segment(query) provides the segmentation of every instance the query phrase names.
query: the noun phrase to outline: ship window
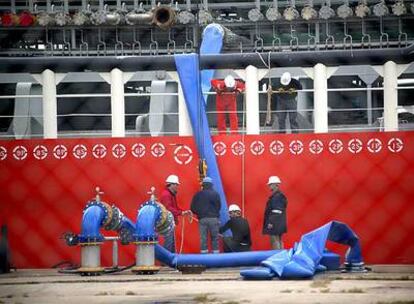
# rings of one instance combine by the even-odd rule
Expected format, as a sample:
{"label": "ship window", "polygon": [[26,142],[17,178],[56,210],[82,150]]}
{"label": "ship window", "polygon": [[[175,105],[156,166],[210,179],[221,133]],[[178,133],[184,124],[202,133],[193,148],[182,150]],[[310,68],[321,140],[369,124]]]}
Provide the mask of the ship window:
{"label": "ship window", "polygon": [[414,66],[410,65],[403,74],[402,73],[397,82],[398,86],[398,110],[397,108],[399,126],[399,130],[414,130],[414,70]]}
{"label": "ship window", "polygon": [[[178,135],[178,96],[177,92],[178,88],[177,82],[169,80],[164,71],[155,71],[155,76],[153,71],[134,74],[133,78],[124,85],[125,99],[125,124],[126,136],[163,136]],[[155,80],[154,78],[161,79],[160,81]]]}
{"label": "ship window", "polygon": [[151,81],[135,81],[126,83],[124,87],[125,97],[125,128],[127,133],[136,133],[136,135],[149,135],[149,131],[147,127],[144,131],[144,121],[148,115],[149,110],[150,106],[150,98],[149,94],[151,93]]}
{"label": "ship window", "polygon": [[[14,98],[2,98],[0,101],[0,132],[2,135],[2,137],[7,137],[8,134],[12,134],[12,130],[11,130],[14,112],[15,107],[15,103]],[[15,96],[16,84],[0,84],[0,96]]]}
{"label": "ship window", "polygon": [[41,99],[42,91],[41,86],[35,82],[33,78],[28,74],[2,74],[2,82],[0,86],[0,139],[18,139],[42,137],[43,133],[42,98]]}
{"label": "ship window", "polygon": [[328,124],[329,132],[345,132],[368,131],[378,131],[381,127],[383,112],[383,78],[376,73],[370,66],[354,66],[352,67],[339,67],[336,73],[328,79]]}
{"label": "ship window", "polygon": [[[88,82],[85,78],[85,82],[62,82],[57,85],[57,93],[58,137],[100,136],[111,136],[111,98],[110,85],[102,80],[101,82]],[[87,73],[82,73],[84,77],[88,77]]]}

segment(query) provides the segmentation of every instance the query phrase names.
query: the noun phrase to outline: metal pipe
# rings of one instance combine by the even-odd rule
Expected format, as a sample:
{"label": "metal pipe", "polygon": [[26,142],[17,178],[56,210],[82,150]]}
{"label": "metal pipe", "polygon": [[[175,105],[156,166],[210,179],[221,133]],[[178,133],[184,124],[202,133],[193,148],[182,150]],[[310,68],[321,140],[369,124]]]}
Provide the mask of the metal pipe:
{"label": "metal pipe", "polygon": [[[118,240],[120,239],[122,244],[127,244],[133,240],[132,236],[134,232],[135,225],[127,218],[123,214],[116,206],[111,206],[101,200],[101,193],[99,187],[97,187],[95,200],[89,201],[84,209],[81,226],[81,234],[77,236],[69,232],[65,237],[68,246],[81,245],[81,267],[76,271],[86,274],[100,274],[104,269],[101,265],[101,244],[105,241],[113,241],[113,268],[118,267]],[[107,230],[117,231],[120,237],[103,237],[100,231],[102,227]]]}
{"label": "metal pipe", "polygon": [[98,202],[95,204],[91,204],[86,207],[83,215],[81,229],[81,233],[79,237],[81,248],[81,267],[79,271],[84,272],[93,273],[97,273],[103,271],[103,268],[101,267],[100,248],[100,243],[102,243],[104,239],[99,230],[102,224],[103,220],[105,216],[105,208]]}
{"label": "metal pipe", "polygon": [[114,51],[116,56],[118,56],[118,51],[120,48],[120,55],[123,56],[124,54],[124,46],[122,41],[120,40],[119,39],[119,35],[118,28],[116,28],[115,42],[115,46]]}
{"label": "metal pipe", "polygon": [[118,243],[117,239],[116,239],[112,241],[112,252],[113,268],[117,268],[119,266],[118,255]]}
{"label": "metal pipe", "polygon": [[326,33],[326,37],[327,37],[325,41],[325,47],[326,49],[331,48],[333,49],[335,46],[335,41],[334,36],[330,34],[329,29],[329,24],[327,19],[326,21],[326,28],[325,26]]}
{"label": "metal pipe", "polygon": [[281,49],[281,40],[277,35],[276,25],[277,24],[273,23],[272,30],[273,35],[272,46],[272,51],[275,51],[277,44],[277,51],[280,51]]}
{"label": "metal pipe", "polygon": [[386,45],[384,46],[389,47],[389,36],[388,34],[384,32],[383,18],[384,17],[380,16],[380,45],[382,48],[384,42],[385,44]]}
{"label": "metal pipe", "polygon": [[150,34],[150,39],[151,41],[149,46],[150,54],[156,56],[158,56],[158,44],[157,40],[154,40],[153,36],[153,30],[151,27]]}
{"label": "metal pipe", "polygon": [[126,17],[128,23],[133,25],[138,24],[150,24],[153,20],[154,15],[153,12],[146,12],[138,13],[137,11],[133,11],[133,12],[128,13]]}
{"label": "metal pipe", "polygon": [[106,53],[106,44],[104,40],[102,38],[102,31],[100,27],[98,30],[98,36],[97,53],[100,57],[101,49],[103,50],[103,54],[105,57]]}
{"label": "metal pipe", "polygon": [[[161,55],[156,57],[152,56],[142,56],[120,57],[109,56],[101,57],[45,57],[27,58],[23,57],[7,58],[1,58],[0,73],[18,73],[23,72],[40,73],[47,69],[53,70],[55,72],[71,72],[82,71],[86,69],[94,71],[109,71],[114,68],[118,68],[123,71],[155,70],[159,69],[176,71],[175,59],[174,55]],[[324,64],[328,66],[365,64],[383,64],[388,61],[394,61],[395,63],[402,64],[411,63],[414,59],[414,44],[408,47],[396,49],[389,48],[385,49],[368,49],[338,50],[287,52],[275,52],[270,54],[270,62],[272,66],[286,67],[291,66],[311,67],[318,63]],[[266,68],[257,53],[227,53],[229,54],[205,55],[201,55],[200,64],[200,69],[219,69],[242,68],[252,65],[261,68]]]}
{"label": "metal pipe", "polygon": [[165,221],[166,217],[164,213],[166,209],[152,199],[146,203],[139,209],[136,224],[136,230],[134,236],[134,242],[136,245],[136,266],[132,268],[132,271],[139,274],[146,273],[153,273],[158,271],[159,267],[155,266],[155,260],[154,247],[157,242],[158,233],[157,232],[157,227],[159,223]]}
{"label": "metal pipe", "polygon": [[361,44],[362,44],[364,48],[367,42],[368,48],[371,48],[371,37],[366,31],[366,27],[365,23],[364,18],[362,18],[361,29],[362,33],[361,31],[362,36],[361,40]]}
{"label": "metal pipe", "polygon": [[89,54],[89,47],[88,43],[84,40],[84,35],[83,30],[81,30],[79,50],[80,52],[80,56],[83,56],[83,53],[86,52],[86,56],[90,55]]}
{"label": "metal pipe", "polygon": [[142,55],[141,43],[140,42],[137,38],[136,30],[134,26],[133,31],[133,42],[131,44],[132,51],[135,56],[135,50],[138,49],[138,55]]}
{"label": "metal pipe", "polygon": [[[317,49],[316,48],[316,38],[313,34],[312,36],[311,29],[311,23],[308,23],[308,40],[307,38],[308,50],[314,49],[313,50]],[[314,41],[313,42],[313,43],[310,42]]]}
{"label": "metal pipe", "polygon": [[152,21],[155,25],[164,30],[170,28],[173,24],[175,20],[175,13],[174,11],[171,7],[161,6],[159,7],[158,7],[154,10],[153,15],[154,16]]}
{"label": "metal pipe", "polygon": [[344,37],[343,41],[344,49],[347,49],[348,45],[349,45],[350,50],[352,51],[352,36],[348,34],[348,32],[347,23],[345,19],[344,24]]}

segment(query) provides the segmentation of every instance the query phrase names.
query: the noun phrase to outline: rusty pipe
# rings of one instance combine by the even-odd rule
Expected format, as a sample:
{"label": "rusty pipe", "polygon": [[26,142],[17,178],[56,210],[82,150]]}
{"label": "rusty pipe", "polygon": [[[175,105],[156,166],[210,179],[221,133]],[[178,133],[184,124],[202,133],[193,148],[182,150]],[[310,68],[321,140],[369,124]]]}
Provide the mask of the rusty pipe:
{"label": "rusty pipe", "polygon": [[126,15],[126,22],[131,25],[146,24],[153,24],[164,30],[168,29],[174,24],[176,16],[175,17],[175,12],[172,8],[165,6],[158,6],[152,10],[145,12],[142,10],[135,10],[131,12]]}
{"label": "rusty pipe", "polygon": [[153,14],[153,18],[152,23],[164,30],[168,29],[174,24],[176,16],[175,15],[175,11],[170,7],[163,6],[159,6],[154,9]]}

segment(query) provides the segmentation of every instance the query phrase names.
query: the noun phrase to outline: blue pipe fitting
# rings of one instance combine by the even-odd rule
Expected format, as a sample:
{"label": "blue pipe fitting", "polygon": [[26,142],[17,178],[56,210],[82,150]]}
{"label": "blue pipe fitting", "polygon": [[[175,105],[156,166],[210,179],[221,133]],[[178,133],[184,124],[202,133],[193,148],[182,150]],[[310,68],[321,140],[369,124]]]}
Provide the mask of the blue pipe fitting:
{"label": "blue pipe fitting", "polygon": [[84,210],[83,215],[81,227],[81,233],[79,236],[79,243],[83,244],[94,243],[98,243],[103,242],[104,238],[100,233],[100,228],[107,217],[108,216],[108,212],[106,208],[102,203],[94,201],[90,201],[86,206]]}
{"label": "blue pipe fitting", "polygon": [[120,237],[121,243],[124,245],[128,244],[134,240],[133,236],[135,231],[135,225],[131,220],[124,216],[122,216],[119,227],[117,230]]}
{"label": "blue pipe fitting", "polygon": [[109,218],[108,217],[112,215],[111,208],[109,205],[101,201],[97,201],[95,200],[93,201],[89,201],[85,207],[84,209],[84,213],[89,207],[94,206],[98,206],[103,209],[104,215],[104,219],[103,217],[102,223],[106,223]]}
{"label": "blue pipe fitting", "polygon": [[159,205],[153,201],[149,201],[144,203],[138,211],[137,220],[135,228],[135,233],[133,236],[134,242],[139,243],[156,243],[158,239],[156,229],[156,224],[159,220],[161,216],[162,211]]}

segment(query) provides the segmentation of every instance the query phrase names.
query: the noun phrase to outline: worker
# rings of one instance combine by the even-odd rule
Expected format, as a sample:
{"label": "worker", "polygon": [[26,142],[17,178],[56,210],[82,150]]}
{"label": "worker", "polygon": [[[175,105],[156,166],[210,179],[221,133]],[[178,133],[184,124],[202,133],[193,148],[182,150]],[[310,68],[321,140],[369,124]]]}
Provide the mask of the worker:
{"label": "worker", "polygon": [[209,177],[205,177],[202,182],[202,190],[197,192],[192,198],[191,207],[191,211],[199,218],[199,227],[201,248],[200,253],[208,253],[208,243],[207,245],[208,233],[210,236],[212,249],[213,253],[219,253],[219,244],[218,239],[220,223],[219,216],[221,204],[219,193],[213,189],[213,180]]}
{"label": "worker", "polygon": [[226,124],[226,113],[228,114],[230,122],[230,130],[232,134],[238,134],[237,100],[237,94],[244,92],[245,88],[244,82],[237,80],[231,75],[227,75],[224,80],[219,79],[215,79],[211,80],[212,88],[217,92],[216,99],[217,123],[217,128],[219,133],[226,133],[227,129]]}
{"label": "worker", "polygon": [[287,199],[285,195],[279,189],[281,182],[280,178],[277,176],[270,176],[267,184],[270,190],[271,190],[271,194],[267,202],[264,214],[263,230],[263,234],[271,235],[270,236],[271,249],[283,249],[282,235],[287,232],[287,219],[286,215],[287,203]]}
{"label": "worker", "polygon": [[230,218],[224,226],[220,227],[219,233],[222,233],[230,229],[232,233],[232,237],[223,237],[223,246],[224,252],[237,252],[250,251],[251,247],[251,243],[250,228],[247,220],[241,216],[241,211],[240,207],[236,204],[231,204],[228,209]]}
{"label": "worker", "polygon": [[280,80],[280,84],[272,85],[272,89],[275,94],[272,94],[273,104],[275,104],[276,110],[276,116],[278,120],[278,133],[284,133],[288,130],[285,124],[287,116],[289,116],[289,118],[291,133],[297,133],[298,128],[297,115],[297,102],[298,90],[302,90],[302,86],[300,82],[292,77],[288,71],[282,74]]}
{"label": "worker", "polygon": [[173,229],[164,236],[164,242],[163,247],[171,252],[175,252],[175,226],[178,225],[179,220],[178,217],[184,215],[191,214],[191,211],[187,210],[185,211],[181,209],[178,205],[176,196],[178,191],[178,187],[180,184],[179,179],[177,175],[172,174],[167,177],[165,181],[166,185],[160,196],[160,203],[165,206],[166,209],[171,212],[174,218],[175,225]]}

